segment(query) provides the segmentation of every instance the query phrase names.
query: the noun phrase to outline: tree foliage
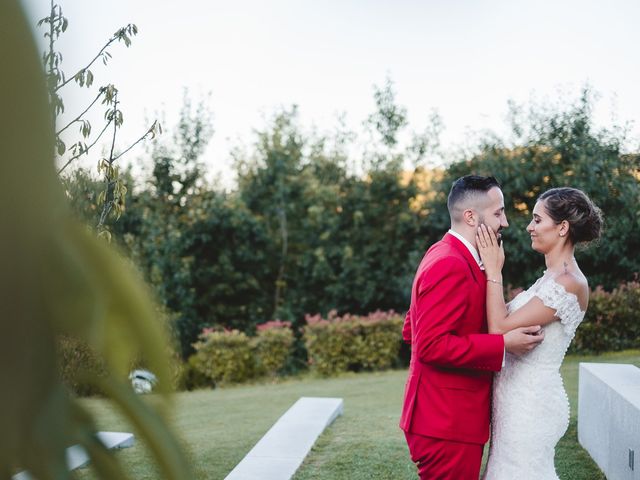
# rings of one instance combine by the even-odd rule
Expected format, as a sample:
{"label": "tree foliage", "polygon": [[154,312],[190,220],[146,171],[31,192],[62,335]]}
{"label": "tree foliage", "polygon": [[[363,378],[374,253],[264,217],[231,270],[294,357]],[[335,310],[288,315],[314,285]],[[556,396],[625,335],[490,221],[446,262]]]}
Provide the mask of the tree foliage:
{"label": "tree foliage", "polygon": [[[304,143],[294,110],[276,115],[269,131],[260,133],[256,156],[243,165],[239,177],[239,195],[256,217],[264,219],[271,239],[276,244],[275,261],[271,268],[278,272],[273,290],[283,289],[282,305],[274,305],[274,316],[300,321],[305,312],[326,312],[333,308],[343,311],[363,313],[376,308],[401,308],[407,286],[407,269],[413,254],[419,249],[420,212],[412,208],[412,202],[419,194],[413,174],[405,182],[399,162],[392,161],[381,164],[364,177],[345,169],[342,152],[332,152],[325,148],[326,139],[310,139]],[[282,233],[282,211],[286,216],[286,238]],[[285,238],[287,242],[286,258],[282,249]]]}
{"label": "tree foliage", "polygon": [[[277,111],[263,128],[255,132],[255,144],[234,152],[237,186],[229,191],[203,181],[201,159],[212,129],[207,108],[186,106],[170,143],[151,147],[152,176],[127,200],[129,207],[116,228],[163,303],[176,314],[175,329],[186,357],[204,327],[213,326],[237,329],[252,334],[257,324],[274,319],[288,320],[300,328],[306,313],[326,315],[332,308],[342,313],[365,314],[378,309],[404,311],[408,305],[412,277],[423,253],[450,228],[445,199],[453,179],[471,173],[495,175],[503,183],[510,226],[505,235],[508,256],[505,279],[515,286],[527,286],[539,273],[543,259],[532,251],[525,228],[537,196],[548,187],[569,185],[584,189],[606,213],[606,234],[599,244],[577,254],[592,285],[601,284],[610,289],[631,278],[640,268],[634,256],[623,254],[638,247],[638,156],[622,153],[623,135],[619,130],[607,131],[593,127],[590,98],[587,94],[574,104],[560,108],[534,108],[525,118],[514,108],[514,139],[510,143],[493,138],[480,144],[475,154],[464,157],[443,169],[415,166],[415,160],[438,145],[439,121],[435,116],[420,138],[390,145],[381,135],[359,157],[353,158],[354,137],[344,133],[320,135],[303,131],[296,107]],[[388,112],[402,112],[388,83],[386,93],[378,94],[380,111],[371,118],[388,118]],[[399,138],[408,126],[396,121],[396,127],[383,129]]]}

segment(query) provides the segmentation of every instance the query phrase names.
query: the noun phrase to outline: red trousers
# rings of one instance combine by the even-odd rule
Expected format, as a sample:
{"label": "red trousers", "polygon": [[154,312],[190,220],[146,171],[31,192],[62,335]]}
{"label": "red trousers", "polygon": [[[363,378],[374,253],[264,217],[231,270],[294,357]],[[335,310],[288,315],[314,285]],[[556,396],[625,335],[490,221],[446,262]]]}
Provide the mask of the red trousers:
{"label": "red trousers", "polygon": [[412,461],[416,463],[421,480],[478,480],[483,452],[483,445],[450,441],[404,432],[407,441]]}

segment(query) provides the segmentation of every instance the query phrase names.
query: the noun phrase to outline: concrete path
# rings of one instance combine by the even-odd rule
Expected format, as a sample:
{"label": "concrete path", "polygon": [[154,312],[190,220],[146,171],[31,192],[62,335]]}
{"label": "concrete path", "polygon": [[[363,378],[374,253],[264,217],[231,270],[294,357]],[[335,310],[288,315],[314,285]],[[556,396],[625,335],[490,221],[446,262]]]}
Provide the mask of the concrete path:
{"label": "concrete path", "polygon": [[337,417],[343,413],[343,399],[337,398],[301,397],[272,427],[234,469],[225,480],[289,480],[295,473],[319,436]]}

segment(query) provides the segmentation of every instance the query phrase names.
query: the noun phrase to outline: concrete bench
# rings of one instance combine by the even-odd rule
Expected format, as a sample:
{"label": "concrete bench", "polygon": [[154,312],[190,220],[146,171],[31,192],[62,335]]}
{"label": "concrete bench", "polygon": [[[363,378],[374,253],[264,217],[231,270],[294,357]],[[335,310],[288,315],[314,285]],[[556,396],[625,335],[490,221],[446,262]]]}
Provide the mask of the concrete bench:
{"label": "concrete bench", "polygon": [[226,480],[288,480],[293,476],[319,436],[337,417],[343,413],[343,399],[337,398],[301,397],[293,406],[289,408],[234,469],[227,475]]}
{"label": "concrete bench", "polygon": [[623,364],[580,363],[579,374],[578,438],[580,443],[588,452],[605,474],[608,480],[640,480],[640,369],[632,365]]}
{"label": "concrete bench", "polygon": [[[125,448],[133,446],[135,441],[133,434],[120,432],[98,432],[96,435],[102,444],[109,449],[120,448]],[[79,445],[70,446],[66,451],[67,468],[71,470],[82,467],[89,463],[89,457],[85,449]],[[33,478],[28,472],[24,471],[13,476],[11,480],[33,480]]]}

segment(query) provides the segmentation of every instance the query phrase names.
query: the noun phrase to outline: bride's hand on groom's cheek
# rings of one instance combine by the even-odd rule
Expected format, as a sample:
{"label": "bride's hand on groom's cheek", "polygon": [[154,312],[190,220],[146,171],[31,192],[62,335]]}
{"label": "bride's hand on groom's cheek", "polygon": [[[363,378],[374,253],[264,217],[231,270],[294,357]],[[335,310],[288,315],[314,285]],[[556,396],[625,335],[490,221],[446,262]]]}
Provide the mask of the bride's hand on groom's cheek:
{"label": "bride's hand on groom's cheek", "polygon": [[496,233],[490,228],[484,224],[482,224],[478,227],[477,234],[477,239],[480,247],[487,252],[495,252],[497,255],[501,248],[501,243]]}
{"label": "bride's hand on groom's cheek", "polygon": [[505,258],[503,245],[499,241],[495,232],[483,224],[478,227],[476,237],[476,241],[480,255],[486,271],[487,275],[497,275],[501,273]]}

